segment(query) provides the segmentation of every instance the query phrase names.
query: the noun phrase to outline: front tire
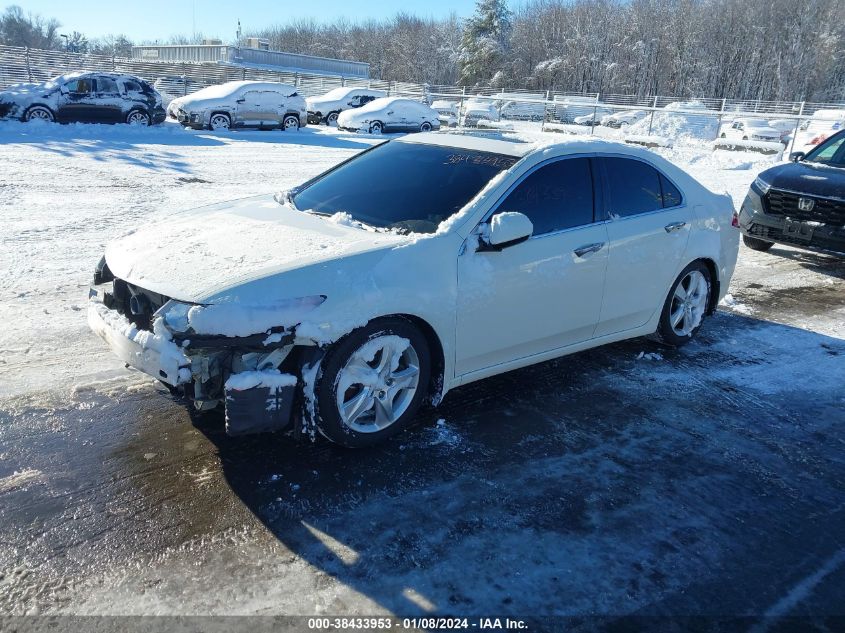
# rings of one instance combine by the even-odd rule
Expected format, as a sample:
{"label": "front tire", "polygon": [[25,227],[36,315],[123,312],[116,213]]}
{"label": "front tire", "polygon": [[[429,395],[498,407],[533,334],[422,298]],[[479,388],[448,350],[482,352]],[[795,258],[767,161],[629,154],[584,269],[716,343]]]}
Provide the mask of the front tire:
{"label": "front tire", "polygon": [[330,127],[337,127],[339,112],[330,112],[326,117],[326,125]]}
{"label": "front tire", "polygon": [[704,263],[697,261],[687,266],[680,274],[672,285],[663,307],[656,334],[660,341],[676,348],[686,344],[696,335],[707,312],[710,303],[712,281],[710,271]]}
{"label": "front tire", "polygon": [[328,352],[322,363],[314,394],[317,423],[320,432],[333,442],[352,448],[366,447],[381,441],[405,429],[412,421],[428,391],[431,367],[430,353],[426,339],[413,324],[403,318],[386,318],[374,321],[342,338]]}
{"label": "front tire", "polygon": [[217,131],[220,130],[229,130],[231,125],[231,119],[226,113],[217,113],[212,115],[209,121],[209,129]]}
{"label": "front tire", "polygon": [[24,115],[24,121],[28,122],[33,121],[37,121],[54,122],[55,118],[51,110],[45,106],[40,106],[36,105],[29,108]]}
{"label": "front tire", "polygon": [[288,131],[298,131],[300,127],[299,118],[293,115],[288,115],[283,118],[282,125],[283,130]]}
{"label": "front tire", "polygon": [[423,132],[428,132],[432,130],[432,126],[431,123],[427,122],[423,122],[420,127],[420,131]]}
{"label": "front tire", "polygon": [[742,238],[744,245],[753,250],[763,252],[770,250],[774,244],[773,242],[769,242],[764,240],[752,237],[744,234]]}

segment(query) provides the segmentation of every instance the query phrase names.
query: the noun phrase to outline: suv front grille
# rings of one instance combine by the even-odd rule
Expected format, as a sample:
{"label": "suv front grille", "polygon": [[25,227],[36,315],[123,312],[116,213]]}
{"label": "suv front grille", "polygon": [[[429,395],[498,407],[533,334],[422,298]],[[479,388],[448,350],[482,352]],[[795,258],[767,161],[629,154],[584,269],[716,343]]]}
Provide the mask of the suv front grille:
{"label": "suv front grille", "polygon": [[[802,221],[813,221],[829,225],[840,226],[845,225],[845,202],[822,197],[806,196],[791,192],[774,189],[770,189],[765,198],[766,202],[766,212],[772,215],[787,217]],[[800,199],[813,200],[813,207],[809,210],[800,210],[799,205]]]}

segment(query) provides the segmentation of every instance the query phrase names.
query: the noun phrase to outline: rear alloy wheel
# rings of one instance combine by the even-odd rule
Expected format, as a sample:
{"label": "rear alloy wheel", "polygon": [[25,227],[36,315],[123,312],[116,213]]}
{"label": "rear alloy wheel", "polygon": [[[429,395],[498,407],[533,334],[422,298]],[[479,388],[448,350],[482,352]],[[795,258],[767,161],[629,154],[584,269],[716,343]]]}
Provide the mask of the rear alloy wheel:
{"label": "rear alloy wheel", "polygon": [[326,118],[326,122],[327,126],[336,127],[338,123],[338,119],[339,113],[337,112],[330,112]]}
{"label": "rear alloy wheel", "polygon": [[300,126],[298,117],[293,115],[288,115],[284,117],[282,123],[282,127],[285,131],[294,130],[294,131],[298,130]]}
{"label": "rear alloy wheel", "polygon": [[432,130],[432,125],[428,122],[423,122],[420,127],[420,131],[423,132],[428,132]]}
{"label": "rear alloy wheel", "polygon": [[769,250],[775,243],[745,235],[742,237],[744,245],[753,250],[758,251],[764,252]]}
{"label": "rear alloy wheel", "polygon": [[219,113],[211,116],[209,126],[211,130],[229,130],[231,123],[229,116],[223,113]]}
{"label": "rear alloy wheel", "polygon": [[51,110],[44,106],[33,106],[27,110],[24,116],[25,121],[39,121],[54,122],[54,116]]}
{"label": "rear alloy wheel", "polygon": [[344,446],[355,448],[372,445],[397,433],[407,427],[413,419],[428,389],[431,363],[426,339],[413,324],[402,318],[388,318],[375,321],[345,337],[332,347],[324,359],[315,390],[315,399],[318,429],[329,439]]}
{"label": "rear alloy wheel", "polygon": [[711,294],[711,277],[709,269],[701,262],[693,262],[683,270],[674,283],[665,302],[658,325],[657,334],[662,342],[677,347],[687,344],[695,335],[700,327],[708,308]]}
{"label": "rear alloy wheel", "polygon": [[131,125],[148,126],[151,124],[151,119],[149,115],[145,112],[141,110],[132,110],[127,116],[126,122]]}
{"label": "rear alloy wheel", "polygon": [[371,134],[383,134],[383,125],[380,121],[376,121],[371,124],[369,130]]}

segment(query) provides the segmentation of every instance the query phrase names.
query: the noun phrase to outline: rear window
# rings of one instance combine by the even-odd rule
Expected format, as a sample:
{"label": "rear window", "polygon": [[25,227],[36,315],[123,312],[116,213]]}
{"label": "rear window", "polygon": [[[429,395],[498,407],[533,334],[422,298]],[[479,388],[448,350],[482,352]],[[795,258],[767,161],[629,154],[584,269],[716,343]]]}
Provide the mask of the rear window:
{"label": "rear window", "polygon": [[440,223],[461,209],[496,175],[509,168],[517,161],[517,157],[485,152],[413,143],[386,142],[353,158],[295,193],[293,201],[297,208],[323,214],[348,213],[353,219],[375,227],[394,229],[407,232],[433,233]]}

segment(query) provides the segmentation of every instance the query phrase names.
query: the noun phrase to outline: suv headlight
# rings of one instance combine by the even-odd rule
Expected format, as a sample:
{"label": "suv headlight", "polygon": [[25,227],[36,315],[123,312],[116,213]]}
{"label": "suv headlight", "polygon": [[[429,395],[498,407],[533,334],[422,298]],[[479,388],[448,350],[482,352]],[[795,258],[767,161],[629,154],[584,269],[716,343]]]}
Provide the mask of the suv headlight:
{"label": "suv headlight", "polygon": [[176,333],[184,333],[189,329],[188,312],[195,305],[174,300],[168,300],[159,310],[155,312],[154,317],[161,317],[169,330]]}
{"label": "suv headlight", "polygon": [[759,175],[755,180],[753,184],[763,195],[767,194],[771,187],[771,184],[762,179]]}

